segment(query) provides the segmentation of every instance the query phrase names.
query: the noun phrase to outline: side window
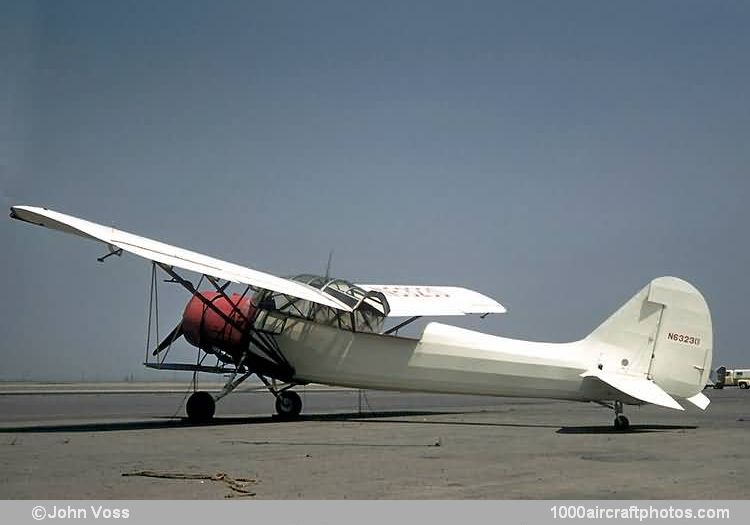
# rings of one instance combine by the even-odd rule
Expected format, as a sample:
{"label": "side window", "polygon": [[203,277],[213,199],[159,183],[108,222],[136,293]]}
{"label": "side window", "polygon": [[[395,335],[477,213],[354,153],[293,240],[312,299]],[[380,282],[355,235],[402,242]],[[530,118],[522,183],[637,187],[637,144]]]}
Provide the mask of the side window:
{"label": "side window", "polygon": [[262,310],[256,319],[255,324],[255,328],[258,330],[278,335],[278,334],[282,333],[286,322],[287,316],[286,314],[281,314],[277,312],[270,312],[266,310]]}
{"label": "side window", "polygon": [[350,331],[353,330],[352,321],[352,314],[347,312],[348,313],[342,313],[338,315],[339,328]]}
{"label": "side window", "polygon": [[319,323],[324,324],[334,324],[336,321],[336,311],[329,307],[321,305],[312,305],[312,320]]}
{"label": "side window", "polygon": [[367,305],[363,304],[354,312],[355,326],[356,331],[362,332],[375,333],[382,331],[384,317]]}

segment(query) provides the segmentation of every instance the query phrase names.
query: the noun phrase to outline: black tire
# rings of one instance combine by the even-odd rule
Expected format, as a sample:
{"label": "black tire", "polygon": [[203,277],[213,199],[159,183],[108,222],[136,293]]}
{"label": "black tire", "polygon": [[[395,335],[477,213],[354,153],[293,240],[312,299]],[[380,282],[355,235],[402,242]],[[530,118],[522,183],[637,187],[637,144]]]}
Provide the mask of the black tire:
{"label": "black tire", "polygon": [[275,406],[278,416],[284,419],[291,419],[295,418],[300,414],[302,407],[302,401],[299,395],[293,391],[285,391],[280,393],[279,393],[276,399]]}
{"label": "black tire", "polygon": [[614,428],[619,431],[623,431],[629,429],[629,421],[627,417],[623,415],[617,415],[614,421]]}
{"label": "black tire", "polygon": [[196,423],[206,423],[211,421],[215,412],[215,402],[212,396],[208,392],[202,391],[194,392],[189,398],[186,404],[186,410],[189,421]]}
{"label": "black tire", "polygon": [[748,388],[748,384],[743,382],[744,383],[739,383],[738,387],[742,389],[746,389]]}

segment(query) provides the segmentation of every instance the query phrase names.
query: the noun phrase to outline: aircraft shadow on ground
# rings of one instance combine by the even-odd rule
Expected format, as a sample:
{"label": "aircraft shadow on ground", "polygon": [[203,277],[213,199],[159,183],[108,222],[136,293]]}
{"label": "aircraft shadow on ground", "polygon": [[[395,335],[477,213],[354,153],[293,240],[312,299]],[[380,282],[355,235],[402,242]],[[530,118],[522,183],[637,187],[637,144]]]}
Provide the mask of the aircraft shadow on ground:
{"label": "aircraft shadow on ground", "polygon": [[117,422],[102,422],[80,423],[45,425],[32,425],[0,428],[0,433],[40,433],[71,432],[99,432],[179,428],[184,428],[200,426],[244,424],[254,422],[246,418],[220,418],[209,424],[201,425],[192,423],[182,418],[164,418],[157,420],[152,420]]}
{"label": "aircraft shadow on ground", "polygon": [[465,421],[427,420],[400,419],[404,417],[459,415],[467,412],[425,411],[385,411],[370,413],[345,413],[305,415],[293,420],[282,419],[277,416],[217,417],[208,423],[194,423],[185,418],[164,417],[150,420],[73,423],[46,425],[26,425],[0,428],[0,434],[21,433],[101,432],[225,426],[237,425],[282,424],[310,421],[324,422],[329,421],[364,421],[385,424],[445,425],[517,428],[539,428],[556,429],[557,434],[609,434],[658,432],[688,430],[695,430],[698,426],[672,425],[633,425],[627,430],[618,430],[609,425],[594,426],[562,427],[552,424],[513,423]]}
{"label": "aircraft shadow on ground", "polygon": [[569,427],[562,427],[556,432],[559,434],[616,434],[660,432],[686,430],[694,430],[698,428],[697,426],[676,425],[665,425],[655,424],[653,425],[632,425],[626,430],[615,429],[613,425]]}
{"label": "aircraft shadow on ground", "polygon": [[417,416],[448,415],[457,412],[433,411],[388,411],[383,412],[363,414],[359,413],[344,413],[313,415],[304,415],[292,420],[283,419],[277,416],[223,417],[216,417],[209,423],[194,423],[183,417],[163,417],[155,419],[132,421],[116,421],[54,424],[50,425],[31,425],[0,427],[0,434],[17,433],[93,432],[99,432],[202,427],[260,424],[273,424],[312,421],[338,421],[371,420],[382,418]]}
{"label": "aircraft shadow on ground", "polygon": [[[467,426],[494,427],[529,428],[542,428],[559,429],[559,425],[546,424],[508,423],[486,422],[464,421],[443,421],[439,420],[421,421],[406,420],[384,419],[379,419],[374,422],[380,423],[399,424],[434,425],[446,426],[444,425]],[[353,421],[365,419],[361,416],[358,416],[348,419]],[[438,414],[445,415],[445,411]]]}
{"label": "aircraft shadow on ground", "polygon": [[[552,424],[518,423],[486,422],[464,421],[442,421],[438,420],[420,421],[385,419],[378,419],[377,423],[417,424],[420,425],[445,425],[468,426],[497,427],[524,428],[542,428],[557,429],[555,433],[562,434],[603,434],[636,433],[658,432],[682,430],[693,430],[699,428],[696,426],[672,425],[632,425],[626,430],[615,429],[613,425],[569,427],[562,427]],[[350,420],[364,419],[360,416],[351,418]]]}

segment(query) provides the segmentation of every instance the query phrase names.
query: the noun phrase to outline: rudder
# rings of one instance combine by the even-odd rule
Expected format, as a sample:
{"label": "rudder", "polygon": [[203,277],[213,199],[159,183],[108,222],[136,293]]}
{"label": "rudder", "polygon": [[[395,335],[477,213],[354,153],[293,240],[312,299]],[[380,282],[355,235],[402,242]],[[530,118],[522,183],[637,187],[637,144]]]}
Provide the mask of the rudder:
{"label": "rudder", "polygon": [[652,280],[648,299],[650,302],[663,305],[663,309],[658,336],[656,340],[649,375],[669,393],[685,398],[690,398],[701,392],[708,381],[711,368],[713,343],[712,323],[709,308],[702,294],[691,284],[683,280],[671,277]]}

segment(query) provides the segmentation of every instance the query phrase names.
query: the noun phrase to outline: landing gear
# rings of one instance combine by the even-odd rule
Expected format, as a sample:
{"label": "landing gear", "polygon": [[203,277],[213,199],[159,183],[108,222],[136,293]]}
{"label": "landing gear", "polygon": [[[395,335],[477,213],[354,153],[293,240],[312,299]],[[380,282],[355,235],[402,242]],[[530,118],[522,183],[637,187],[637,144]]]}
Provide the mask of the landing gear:
{"label": "landing gear", "polygon": [[614,406],[615,413],[614,426],[615,430],[622,431],[627,430],[630,424],[628,418],[622,414],[623,410],[623,405],[621,401],[615,401]]}
{"label": "landing gear", "polygon": [[300,414],[302,407],[302,401],[300,397],[297,393],[289,390],[297,384],[291,383],[281,389],[277,389],[275,381],[271,382],[262,373],[257,375],[265,385],[268,390],[274,395],[276,399],[275,406],[278,416],[283,419],[294,419]]}
{"label": "landing gear", "polygon": [[617,430],[627,430],[629,427],[629,421],[627,417],[623,415],[620,414],[615,417],[614,424],[614,428]]}
{"label": "landing gear", "polygon": [[[221,392],[214,397],[206,391],[196,391],[189,397],[186,406],[187,415],[189,420],[194,423],[206,423],[212,420],[215,413],[215,404],[235,389],[249,377],[253,373],[248,371],[244,368],[244,364],[247,354],[244,354],[236,367],[231,374]],[[194,388],[197,388],[197,379],[194,372]],[[238,377],[239,373],[243,374]]]}
{"label": "landing gear", "polygon": [[212,396],[208,392],[202,391],[192,393],[186,404],[186,410],[189,421],[196,423],[205,423],[210,422],[214,415],[215,411],[215,402]]}
{"label": "landing gear", "polygon": [[279,392],[276,396],[275,408],[279,416],[284,419],[291,419],[295,418],[300,414],[302,407],[302,401],[300,397],[296,392],[288,390]]}

